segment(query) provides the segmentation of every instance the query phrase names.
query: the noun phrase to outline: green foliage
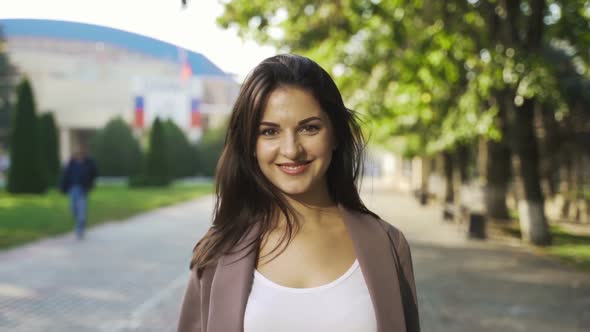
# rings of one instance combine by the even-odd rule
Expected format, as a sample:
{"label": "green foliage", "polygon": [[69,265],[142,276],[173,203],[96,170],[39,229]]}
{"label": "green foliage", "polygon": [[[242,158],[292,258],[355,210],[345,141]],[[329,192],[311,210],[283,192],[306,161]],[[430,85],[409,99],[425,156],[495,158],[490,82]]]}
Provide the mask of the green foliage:
{"label": "green foliage", "polygon": [[142,163],[142,154],[140,144],[134,136],[132,130],[126,122],[120,118],[115,118],[107,123],[105,127],[98,132],[93,138],[90,144],[90,155],[96,160],[97,166],[101,176],[131,176],[136,175],[141,171]]}
{"label": "green foliage", "polygon": [[163,124],[165,134],[168,168],[170,171],[170,175],[174,178],[186,177],[195,175],[197,170],[196,159],[196,154],[183,131],[171,120],[166,120]]}
{"label": "green foliage", "polygon": [[226,128],[224,127],[207,130],[198,143],[194,146],[195,154],[198,158],[198,174],[205,176],[214,176],[218,160],[223,150]]}
{"label": "green foliage", "polygon": [[15,68],[11,65],[10,60],[6,52],[5,41],[2,28],[0,25],[0,146],[5,145],[6,147],[10,146],[9,136],[10,128],[12,107],[11,98],[14,93],[14,79],[16,72]]}
{"label": "green foliage", "polygon": [[169,185],[171,181],[171,175],[168,162],[166,135],[164,126],[159,118],[157,116],[151,128],[149,140],[149,144],[143,171],[139,176],[133,177],[130,180],[130,185],[133,186],[157,186],[156,187]]}
{"label": "green foliage", "polygon": [[[498,126],[498,109],[503,101],[496,99],[498,91],[511,91],[513,106],[519,106],[527,97],[557,105],[565,105],[562,81],[568,76],[558,74],[560,66],[574,64],[578,74],[588,75],[590,39],[588,1],[517,1],[501,2],[489,0],[469,1],[402,0],[390,1],[353,0],[312,2],[303,0],[233,0],[225,3],[225,11],[217,22],[224,27],[237,27],[240,35],[273,45],[282,50],[310,56],[332,73],[342,91],[348,106],[369,116],[377,141],[390,146],[394,136],[408,137],[407,154],[433,154],[482,137],[497,140],[506,135]],[[545,49],[563,50],[566,55],[558,62],[546,51],[540,52],[539,45],[545,45]]]}
{"label": "green foliage", "polygon": [[53,113],[43,113],[39,119],[40,142],[42,158],[41,158],[46,170],[45,173],[47,177],[47,182],[49,186],[54,187],[57,185],[61,169],[59,146],[59,138],[54,118]]}
{"label": "green foliage", "polygon": [[[223,26],[238,25],[243,36],[248,36],[271,43],[280,48],[312,57],[333,73],[350,107],[369,116],[377,142],[388,144],[393,136],[416,135],[423,138],[412,142],[420,142],[420,146],[412,145],[410,154],[432,153],[454,145],[457,141],[476,136],[483,130],[475,131],[471,125],[462,126],[461,138],[446,134],[445,145],[432,146],[430,142],[441,142],[442,123],[446,116],[458,108],[457,99],[465,89],[465,62],[468,56],[476,52],[474,42],[467,36],[448,32],[449,28],[439,16],[445,10],[444,3],[416,1],[377,2],[371,1],[328,1],[317,3],[302,1],[275,1],[271,2],[234,0],[226,4],[226,11],[219,21]],[[263,36],[277,30],[284,31],[282,38],[271,38]],[[476,106],[469,115],[477,120],[480,112]],[[460,13],[449,13],[447,22],[456,17],[462,17]]]}
{"label": "green foliage", "polygon": [[10,155],[11,163],[8,175],[7,188],[8,192],[13,193],[23,193],[40,194],[45,192],[47,188],[47,182],[45,172],[45,165],[42,161],[42,156],[40,148],[40,141],[35,102],[32,89],[28,80],[24,79],[19,85],[17,89],[17,99],[16,111],[11,136],[12,146]]}

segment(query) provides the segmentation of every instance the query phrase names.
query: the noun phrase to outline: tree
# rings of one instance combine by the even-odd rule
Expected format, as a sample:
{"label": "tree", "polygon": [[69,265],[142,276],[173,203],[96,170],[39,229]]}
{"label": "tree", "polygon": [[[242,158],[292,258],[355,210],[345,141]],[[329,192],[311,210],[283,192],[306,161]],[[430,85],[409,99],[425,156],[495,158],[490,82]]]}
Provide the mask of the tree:
{"label": "tree", "polygon": [[42,161],[45,167],[45,172],[47,179],[47,184],[50,186],[55,186],[57,185],[61,169],[60,155],[59,150],[59,139],[53,113],[43,113],[39,119],[40,141],[40,148],[42,156]]}
{"label": "tree", "polygon": [[14,93],[14,79],[16,75],[16,70],[11,64],[7,54],[6,53],[5,41],[2,28],[0,25],[0,146],[4,145],[9,146],[10,118],[12,107],[11,98]]}
{"label": "tree", "polygon": [[562,218],[572,219],[578,221],[582,221],[583,212],[584,186],[577,180],[582,180],[584,174],[583,163],[583,157],[590,157],[590,150],[587,143],[590,139],[590,97],[587,92],[590,88],[590,79],[581,72],[571,53],[561,49],[549,48],[545,52],[553,65],[549,68],[553,71],[552,75],[558,78],[558,91],[563,99],[545,101],[538,109],[542,126],[538,126],[543,163],[541,168],[544,179],[553,195],[560,194],[563,199]]}
{"label": "tree", "polygon": [[220,128],[210,129],[206,131],[198,143],[194,146],[195,154],[198,159],[198,174],[205,176],[215,176],[216,167],[224,146],[224,141],[226,130],[225,126]]}
{"label": "tree", "polygon": [[127,177],[139,174],[142,166],[142,153],[140,145],[138,141],[133,135],[132,130],[126,122],[120,118],[116,118],[109,121],[93,138],[90,145],[91,154],[95,159],[101,176]]}
{"label": "tree", "polygon": [[8,177],[7,190],[12,193],[25,193],[40,194],[45,192],[47,188],[44,163],[42,161],[42,155],[40,149],[40,143],[35,102],[32,89],[28,80],[24,79],[19,85],[17,89],[17,97],[16,112],[11,134],[12,147],[10,152],[11,164]]}
{"label": "tree", "polygon": [[171,178],[167,157],[167,147],[165,129],[160,119],[156,117],[151,129],[148,149],[144,165],[143,172],[137,177],[132,178],[129,185],[136,186],[166,186],[170,184]]}
{"label": "tree", "polygon": [[[502,97],[513,123],[511,133],[512,148],[517,158],[519,167],[518,172],[523,195],[519,196],[518,208],[520,216],[521,232],[523,239],[539,245],[551,244],[551,236],[544,211],[544,197],[540,185],[539,162],[539,152],[537,140],[534,130],[534,119],[535,109],[543,96],[540,89],[557,88],[551,85],[551,77],[547,77],[546,66],[541,56],[543,47],[543,38],[545,27],[544,20],[547,7],[545,0],[534,0],[529,2],[511,1],[500,1],[498,6],[486,5],[493,28],[497,28],[494,39],[502,44],[506,52],[497,52],[493,56],[501,60],[502,67],[507,77],[502,85]],[[525,13],[522,8],[527,8]]]}
{"label": "tree", "polygon": [[172,120],[163,121],[163,124],[167,149],[167,157],[168,167],[171,177],[178,178],[195,175],[197,170],[196,168],[194,151],[184,133]]}

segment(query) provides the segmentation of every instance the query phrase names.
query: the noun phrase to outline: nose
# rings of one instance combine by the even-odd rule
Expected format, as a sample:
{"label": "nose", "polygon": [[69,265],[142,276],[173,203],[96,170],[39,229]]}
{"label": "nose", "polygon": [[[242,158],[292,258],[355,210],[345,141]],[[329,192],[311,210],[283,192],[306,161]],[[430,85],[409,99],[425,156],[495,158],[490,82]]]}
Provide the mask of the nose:
{"label": "nose", "polygon": [[291,160],[297,160],[302,152],[302,147],[297,136],[292,133],[285,133],[281,138],[280,153],[285,157]]}

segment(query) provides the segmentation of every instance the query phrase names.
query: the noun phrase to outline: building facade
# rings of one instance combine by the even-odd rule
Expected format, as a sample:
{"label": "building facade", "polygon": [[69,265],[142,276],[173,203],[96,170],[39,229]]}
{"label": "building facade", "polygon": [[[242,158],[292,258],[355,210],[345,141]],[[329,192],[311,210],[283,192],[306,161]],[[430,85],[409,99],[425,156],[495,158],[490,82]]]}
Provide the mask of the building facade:
{"label": "building facade", "polygon": [[190,140],[197,141],[207,127],[221,125],[230,113],[232,105],[239,91],[239,86],[231,76],[223,72],[203,55],[151,38],[111,28],[80,23],[47,20],[12,19],[0,21],[5,36],[7,53],[21,77],[27,77],[33,86],[38,113],[53,112],[60,132],[60,150],[64,161],[78,143],[87,141],[94,132],[104,126],[109,120],[119,117],[134,127],[137,135],[145,134],[156,116],[165,119],[171,119],[184,130]]}

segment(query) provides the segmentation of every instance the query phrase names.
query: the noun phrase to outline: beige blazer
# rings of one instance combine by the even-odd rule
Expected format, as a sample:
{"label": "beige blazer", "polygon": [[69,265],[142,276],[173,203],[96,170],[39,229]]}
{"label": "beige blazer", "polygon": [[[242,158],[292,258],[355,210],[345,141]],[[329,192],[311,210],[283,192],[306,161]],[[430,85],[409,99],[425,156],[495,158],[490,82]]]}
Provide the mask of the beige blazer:
{"label": "beige blazer", "polygon": [[[410,248],[403,234],[393,226],[372,216],[351,211],[340,207],[348,231],[351,236],[356,254],[373,303],[379,332],[420,332],[417,301]],[[197,277],[196,268],[192,270],[184,298],[179,319],[178,332],[242,332],[245,310],[253,279],[257,250],[240,259],[249,248],[247,244],[253,239],[254,232],[250,232],[236,246],[237,252],[220,257],[216,265],[204,269],[200,278]]]}

